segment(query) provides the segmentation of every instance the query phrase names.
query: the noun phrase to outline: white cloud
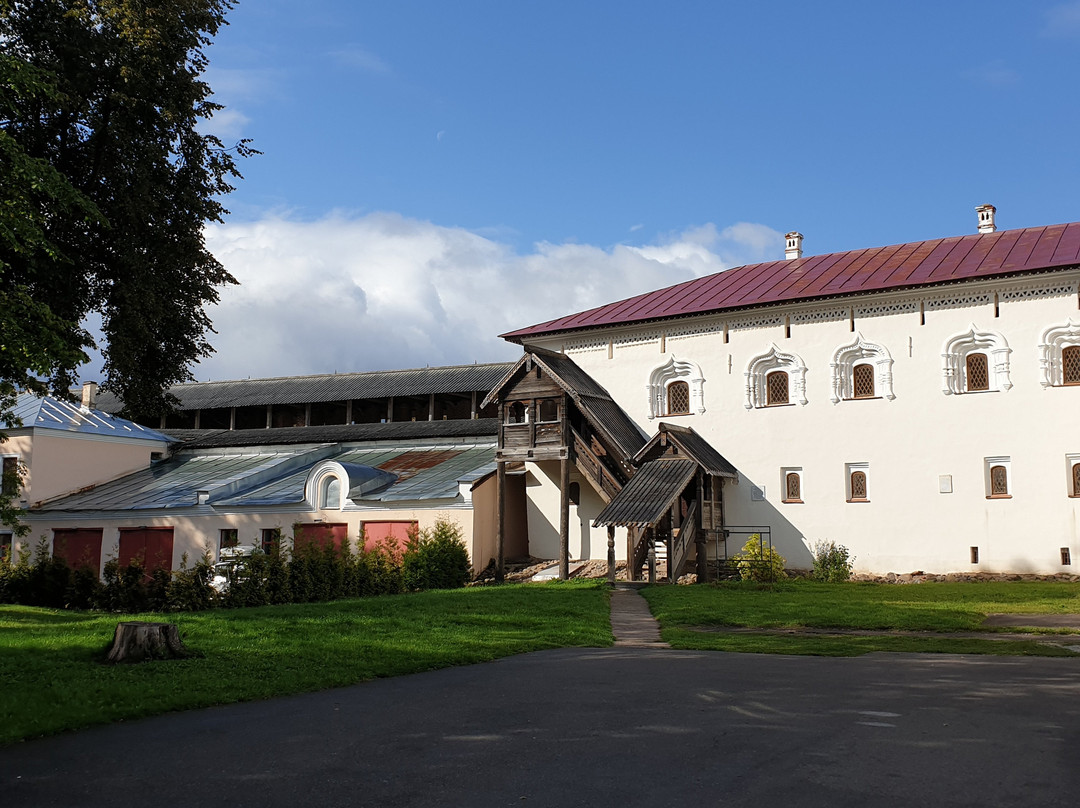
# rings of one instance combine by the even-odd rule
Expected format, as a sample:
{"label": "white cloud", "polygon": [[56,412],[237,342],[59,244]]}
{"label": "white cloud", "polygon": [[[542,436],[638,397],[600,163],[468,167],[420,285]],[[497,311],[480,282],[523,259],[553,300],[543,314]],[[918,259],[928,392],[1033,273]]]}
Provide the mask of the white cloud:
{"label": "white cloud", "polygon": [[783,236],[765,226],[742,223],[718,231],[711,223],[679,233],[655,245],[602,249],[591,245],[542,243],[523,256],[505,244],[470,231],[380,212],[357,217],[340,213],[307,223],[276,214],[255,222],[209,226],[207,246],[241,283],[223,290],[220,304],[210,311],[218,333],[212,340],[218,352],[194,370],[199,380],[353,371],[506,360],[521,350],[498,339],[498,334],[762,258],[781,257]]}
{"label": "white cloud", "polygon": [[358,45],[350,45],[342,49],[330,52],[330,54],[338,64],[343,66],[357,68],[367,72],[378,74],[388,74],[392,72],[390,66],[376,54]]}
{"label": "white cloud", "polygon": [[1053,37],[1080,37],[1080,1],[1074,0],[1072,2],[1064,3],[1053,7],[1046,12],[1046,24],[1043,31],[1045,35]]}

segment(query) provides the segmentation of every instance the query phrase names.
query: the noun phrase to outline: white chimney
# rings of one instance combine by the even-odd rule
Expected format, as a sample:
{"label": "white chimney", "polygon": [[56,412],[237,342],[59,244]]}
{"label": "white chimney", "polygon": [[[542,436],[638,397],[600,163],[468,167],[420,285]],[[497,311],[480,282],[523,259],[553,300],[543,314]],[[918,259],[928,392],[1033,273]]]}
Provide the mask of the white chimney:
{"label": "white chimney", "polygon": [[985,204],[976,207],[978,219],[978,233],[991,233],[996,231],[995,217],[996,209],[993,205]]}
{"label": "white chimney", "polygon": [[83,410],[88,411],[93,409],[96,404],[96,398],[98,390],[98,384],[94,382],[84,382],[82,389],[82,393],[81,406]]}
{"label": "white chimney", "polygon": [[803,234],[793,231],[786,234],[786,239],[785,258],[788,260],[802,258],[802,246]]}

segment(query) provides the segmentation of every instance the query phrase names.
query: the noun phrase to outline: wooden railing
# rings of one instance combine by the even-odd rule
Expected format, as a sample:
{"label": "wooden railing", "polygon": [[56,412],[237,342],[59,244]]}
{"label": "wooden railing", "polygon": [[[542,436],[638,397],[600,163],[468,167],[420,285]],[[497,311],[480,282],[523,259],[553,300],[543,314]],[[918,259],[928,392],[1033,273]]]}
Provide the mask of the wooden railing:
{"label": "wooden railing", "polygon": [[578,468],[590,481],[601,497],[606,503],[610,502],[621,489],[622,485],[616,477],[602,463],[585,440],[576,430],[572,430],[574,459]]}
{"label": "wooden railing", "polygon": [[668,560],[668,576],[671,581],[677,580],[678,576],[692,546],[696,540],[698,516],[697,512],[698,504],[696,500],[691,505],[682,521],[678,536],[673,539],[671,556]]}

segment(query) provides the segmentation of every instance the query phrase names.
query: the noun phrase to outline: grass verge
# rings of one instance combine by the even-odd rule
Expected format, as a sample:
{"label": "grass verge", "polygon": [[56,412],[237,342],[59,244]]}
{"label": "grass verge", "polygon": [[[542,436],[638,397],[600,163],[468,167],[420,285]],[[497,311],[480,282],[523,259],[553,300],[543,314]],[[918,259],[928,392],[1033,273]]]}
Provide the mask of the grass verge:
{"label": "grass verge", "polygon": [[[605,646],[611,644],[607,589],[596,582],[574,582],[441,591],[334,602],[163,615],[110,615],[68,612],[17,606],[0,607],[0,744],[60,731],[191,708],[259,699],[358,683],[365,680],[480,662],[529,651],[568,646]],[[184,642],[199,658],[116,666],[101,663],[117,622],[133,618],[177,622]]]}
{"label": "grass verge", "polygon": [[[987,613],[1021,613],[1044,614],[1080,613],[1080,584],[1056,582],[925,583],[905,586],[869,583],[827,584],[797,579],[769,586],[744,581],[692,587],[653,587],[642,591],[661,625],[664,641],[683,649],[848,656],[877,651],[967,653],[1010,655],[1073,655],[1069,650],[1035,641],[994,641],[993,631],[980,628]],[[791,635],[781,631],[800,628],[928,632],[921,636]],[[733,626],[774,631],[778,633],[729,633],[691,630],[695,627]],[[934,636],[939,633],[986,631],[987,639]]]}

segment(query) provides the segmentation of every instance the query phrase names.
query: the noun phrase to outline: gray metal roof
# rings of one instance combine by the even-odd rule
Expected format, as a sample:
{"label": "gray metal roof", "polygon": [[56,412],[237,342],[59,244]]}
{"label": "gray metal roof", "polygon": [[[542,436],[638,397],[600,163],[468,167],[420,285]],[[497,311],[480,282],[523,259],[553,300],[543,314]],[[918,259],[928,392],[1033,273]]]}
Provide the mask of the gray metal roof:
{"label": "gray metal roof", "polygon": [[[298,404],[434,394],[484,392],[490,390],[507,371],[513,363],[489,363],[483,364],[369,372],[189,383],[174,385],[168,391],[180,401],[179,409],[188,410],[276,404]],[[113,412],[121,411],[123,404],[114,394],[103,392],[98,395],[98,407]]]}
{"label": "gray metal roof", "polygon": [[738,477],[737,469],[718,452],[701,436],[691,428],[664,423],[659,423],[657,434],[639,451],[634,460],[638,464],[655,453],[662,452],[660,444],[664,436],[677,445],[685,455],[694,460],[710,475],[734,478]]}
{"label": "gray metal roof", "polygon": [[686,459],[664,458],[645,463],[634,475],[629,482],[602,511],[593,522],[598,527],[609,525],[646,527],[656,524],[664,515],[693,478],[698,467],[694,461]]}
{"label": "gray metal roof", "polygon": [[[99,410],[83,410],[80,406],[49,395],[41,396],[30,393],[20,393],[17,398],[13,414],[21,423],[21,428],[44,429],[94,435],[157,441],[171,443],[174,439],[157,431]],[[17,428],[16,422],[2,424],[5,429]]]}
{"label": "gray metal roof", "polygon": [[[486,440],[469,443],[434,445],[407,441],[367,447],[337,445],[264,447],[245,449],[183,449],[169,459],[123,477],[32,507],[32,513],[63,511],[136,511],[194,507],[198,502],[198,491],[208,492],[208,505],[226,507],[297,504],[304,500],[306,478],[314,466],[328,459],[340,462],[349,470],[350,496],[354,501],[383,502],[452,498],[458,494],[458,481],[470,482],[494,469],[495,441]],[[392,465],[398,461],[394,484],[366,493],[362,480],[373,476],[356,467],[375,469],[382,465]],[[417,456],[414,474],[403,473],[400,460],[404,456]]]}
{"label": "gray metal roof", "polygon": [[335,443],[380,440],[409,440],[423,438],[450,438],[489,437],[497,435],[498,419],[450,419],[434,421],[406,421],[381,424],[362,424],[239,430],[166,429],[167,433],[191,448],[239,447],[331,442]]}

